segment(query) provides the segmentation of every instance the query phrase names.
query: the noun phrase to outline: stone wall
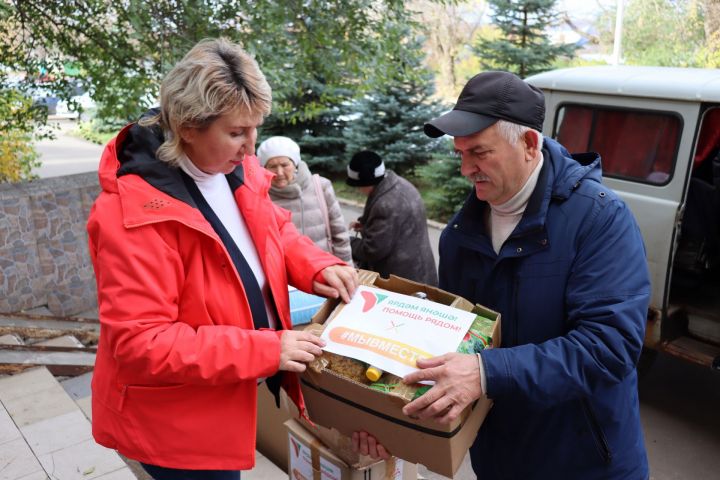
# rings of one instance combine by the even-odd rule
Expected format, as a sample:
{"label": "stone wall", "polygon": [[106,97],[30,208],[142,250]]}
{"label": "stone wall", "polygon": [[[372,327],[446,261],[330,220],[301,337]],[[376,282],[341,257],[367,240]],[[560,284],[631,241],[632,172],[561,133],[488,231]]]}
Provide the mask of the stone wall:
{"label": "stone wall", "polygon": [[0,184],[0,312],[8,313],[45,306],[55,315],[62,316],[76,314],[96,307],[96,291],[94,275],[89,255],[85,225],[92,204],[100,191],[96,172],[85,173],[37,180],[15,184]]}

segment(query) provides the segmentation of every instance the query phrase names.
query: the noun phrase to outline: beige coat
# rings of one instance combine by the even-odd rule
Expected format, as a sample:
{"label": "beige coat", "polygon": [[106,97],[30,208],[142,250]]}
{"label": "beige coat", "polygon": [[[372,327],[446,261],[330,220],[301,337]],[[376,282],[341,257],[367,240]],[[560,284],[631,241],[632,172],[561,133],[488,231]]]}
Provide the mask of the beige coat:
{"label": "beige coat", "polygon": [[[269,193],[272,201],[277,205],[292,212],[292,221],[299,231],[310,238],[316,245],[352,265],[351,251],[348,230],[332,186],[331,182],[326,178],[311,174],[305,162],[300,161],[294,181],[284,188],[271,187]],[[319,190],[316,185],[316,181],[319,185]],[[324,202],[324,208],[320,202]]]}

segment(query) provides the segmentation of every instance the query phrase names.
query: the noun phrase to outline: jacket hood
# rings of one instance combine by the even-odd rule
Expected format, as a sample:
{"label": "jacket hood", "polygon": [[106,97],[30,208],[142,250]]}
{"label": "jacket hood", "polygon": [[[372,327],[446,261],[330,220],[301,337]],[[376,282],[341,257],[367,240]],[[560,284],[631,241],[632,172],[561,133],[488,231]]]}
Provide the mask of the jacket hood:
{"label": "jacket hood", "polygon": [[[117,180],[123,176],[133,174],[138,175],[155,188],[189,205],[196,206],[194,201],[183,183],[179,168],[170,165],[157,158],[157,151],[164,141],[164,135],[159,126],[144,127],[136,123],[125,126],[116,137],[109,142],[104,151],[101,160],[99,170],[100,183],[103,190],[112,193],[118,193]],[[244,183],[244,168],[242,164],[226,177],[233,191]],[[158,114],[160,109],[152,109],[144,114],[142,118]]]}
{"label": "jacket hood", "polygon": [[555,160],[552,163],[554,171],[553,177],[552,192],[552,197],[566,199],[577,186],[578,182],[585,180],[589,180],[602,183],[602,172],[600,155],[594,152],[574,154],[570,154],[565,147],[553,139],[545,138],[544,143],[545,159],[551,158]]}
{"label": "jacket hood", "polygon": [[546,137],[544,141],[543,150],[544,161],[535,190],[529,200],[524,217],[518,227],[519,233],[537,231],[544,226],[547,213],[551,201],[565,201],[583,181],[593,181],[601,184],[602,174],[599,155],[593,152],[577,154],[571,154],[560,144],[556,141]]}

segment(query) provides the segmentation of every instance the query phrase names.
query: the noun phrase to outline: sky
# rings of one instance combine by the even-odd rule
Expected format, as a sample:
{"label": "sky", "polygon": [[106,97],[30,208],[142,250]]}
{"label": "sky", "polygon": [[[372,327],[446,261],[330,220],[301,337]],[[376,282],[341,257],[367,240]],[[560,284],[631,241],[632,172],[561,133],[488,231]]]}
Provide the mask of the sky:
{"label": "sky", "polygon": [[609,9],[614,9],[617,4],[617,0],[557,0],[557,6],[559,11],[568,11],[571,19],[576,20],[592,20],[595,16],[602,8]]}

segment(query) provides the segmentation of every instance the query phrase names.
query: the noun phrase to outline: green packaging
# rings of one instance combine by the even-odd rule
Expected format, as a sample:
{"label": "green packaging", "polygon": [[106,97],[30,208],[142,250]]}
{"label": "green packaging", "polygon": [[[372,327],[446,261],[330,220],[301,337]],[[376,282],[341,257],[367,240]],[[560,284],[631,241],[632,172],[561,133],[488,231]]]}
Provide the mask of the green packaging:
{"label": "green packaging", "polygon": [[492,347],[492,334],[495,322],[494,321],[477,314],[468,331],[458,347],[457,352],[469,354],[478,353],[486,348]]}

